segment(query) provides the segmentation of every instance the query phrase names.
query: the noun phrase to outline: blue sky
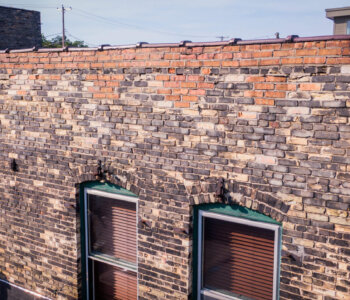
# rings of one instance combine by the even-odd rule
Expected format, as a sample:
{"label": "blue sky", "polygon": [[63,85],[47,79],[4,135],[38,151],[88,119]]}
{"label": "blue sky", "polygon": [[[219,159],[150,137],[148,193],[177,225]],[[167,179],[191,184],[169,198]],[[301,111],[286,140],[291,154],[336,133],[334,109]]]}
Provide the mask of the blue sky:
{"label": "blue sky", "polygon": [[0,0],[0,5],[41,11],[42,31],[49,38],[61,32],[61,16],[57,8],[64,5],[73,9],[66,12],[66,22],[67,36],[72,40],[79,38],[92,46],[103,44],[117,45],[134,43],[142,41],[151,42],[178,42],[183,40],[202,41],[213,41],[218,40],[217,36],[224,36],[228,39],[234,37],[249,39],[274,37],[274,32],[280,32],[281,38],[295,33],[300,36],[328,35],[332,33],[332,21],[325,18],[325,9],[350,5],[348,0],[200,0],[97,0],[91,1],[85,0],[58,1],[54,0]]}

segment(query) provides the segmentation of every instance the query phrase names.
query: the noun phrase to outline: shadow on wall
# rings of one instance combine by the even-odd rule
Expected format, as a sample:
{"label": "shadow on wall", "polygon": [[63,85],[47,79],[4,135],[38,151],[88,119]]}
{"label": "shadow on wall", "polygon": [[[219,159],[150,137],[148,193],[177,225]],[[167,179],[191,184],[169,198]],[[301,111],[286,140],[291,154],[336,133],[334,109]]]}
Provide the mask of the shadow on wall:
{"label": "shadow on wall", "polygon": [[0,273],[0,299],[3,300],[8,300],[8,290],[12,288],[11,287],[7,282],[7,279],[5,275],[1,272]]}

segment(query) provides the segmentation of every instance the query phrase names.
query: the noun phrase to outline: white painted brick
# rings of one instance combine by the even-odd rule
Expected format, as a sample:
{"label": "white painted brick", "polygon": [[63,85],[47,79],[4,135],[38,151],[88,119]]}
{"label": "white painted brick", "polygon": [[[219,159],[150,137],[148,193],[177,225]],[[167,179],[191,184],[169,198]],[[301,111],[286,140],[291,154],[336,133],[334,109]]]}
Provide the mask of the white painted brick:
{"label": "white painted brick", "polygon": [[344,74],[350,74],[350,65],[345,65],[341,66],[341,73]]}

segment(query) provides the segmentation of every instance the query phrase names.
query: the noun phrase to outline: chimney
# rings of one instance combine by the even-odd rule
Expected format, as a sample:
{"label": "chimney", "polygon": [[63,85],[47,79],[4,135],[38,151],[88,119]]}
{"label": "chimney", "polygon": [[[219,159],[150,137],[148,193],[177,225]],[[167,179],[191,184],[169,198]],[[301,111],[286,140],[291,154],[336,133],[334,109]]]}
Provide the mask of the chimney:
{"label": "chimney", "polygon": [[336,35],[341,35],[350,34],[350,6],[347,7],[326,9],[326,17],[329,19],[333,20],[334,23],[333,28],[333,34]]}

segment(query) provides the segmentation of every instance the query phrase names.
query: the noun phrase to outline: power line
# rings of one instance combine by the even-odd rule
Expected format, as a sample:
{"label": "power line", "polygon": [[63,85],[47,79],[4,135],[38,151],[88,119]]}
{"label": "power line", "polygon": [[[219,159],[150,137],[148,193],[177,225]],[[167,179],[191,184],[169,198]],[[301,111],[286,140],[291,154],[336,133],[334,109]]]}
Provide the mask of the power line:
{"label": "power line", "polygon": [[[99,22],[103,22],[114,25],[120,25],[137,29],[147,32],[151,32],[155,33],[181,37],[186,38],[215,38],[215,36],[204,35],[200,35],[181,33],[174,32],[155,29],[151,28],[147,28],[143,26],[138,25],[114,19],[108,18],[95,14],[89,12],[81,9],[75,8],[72,13],[80,16],[86,18],[92,19]],[[53,6],[43,6],[32,4],[27,4],[21,3],[23,4],[15,4],[18,6],[32,7],[33,8],[39,9],[48,8],[46,9],[57,8]],[[64,23],[64,15],[67,10],[62,4],[62,8],[58,8],[62,13],[62,45],[64,45],[64,30],[65,32]],[[14,7],[14,3],[10,4],[0,4],[1,5],[8,5]]]}
{"label": "power line", "polygon": [[56,34],[43,35],[47,38],[52,36],[56,36],[60,34],[61,33],[54,33]]}
{"label": "power line", "polygon": [[51,8],[49,9],[55,8],[57,7],[51,6],[44,6],[28,4],[21,4],[15,3],[17,4],[9,3],[0,3],[0,5],[4,5],[10,7],[18,8],[18,6],[26,7],[30,7],[39,9],[39,8],[41,9],[42,8],[46,9]]}
{"label": "power line", "polygon": [[122,25],[139,29],[145,31],[153,32],[157,33],[170,35],[177,36],[186,37],[207,38],[213,38],[213,36],[202,35],[184,34],[166,31],[154,29],[146,28],[142,26],[137,25],[128,23],[113,19],[106,18],[95,14],[93,14],[84,10],[75,8],[75,14],[77,10],[79,12],[78,15],[91,18],[92,16],[95,20],[98,19],[99,21],[103,21],[116,25],[114,24]]}
{"label": "power line", "polygon": [[67,35],[73,38],[78,41],[82,41],[87,44],[87,45],[96,47],[99,46],[99,45],[91,43],[88,42],[83,39],[81,39],[73,35],[67,30],[66,31]]}

